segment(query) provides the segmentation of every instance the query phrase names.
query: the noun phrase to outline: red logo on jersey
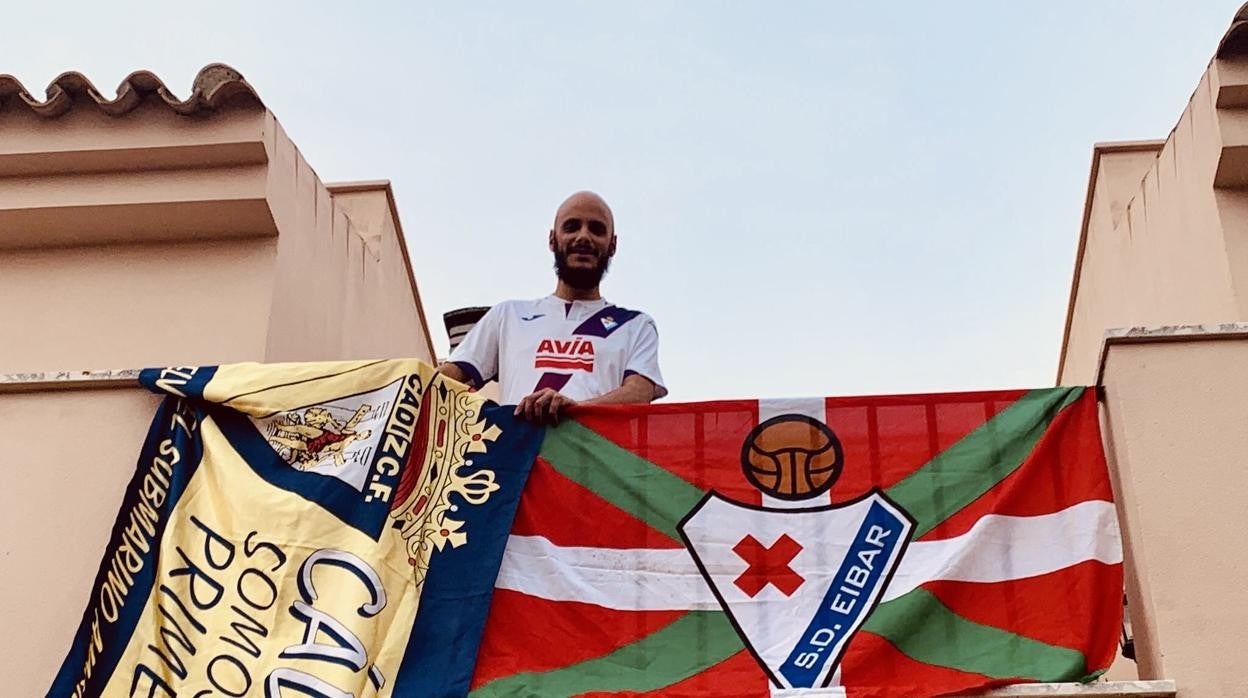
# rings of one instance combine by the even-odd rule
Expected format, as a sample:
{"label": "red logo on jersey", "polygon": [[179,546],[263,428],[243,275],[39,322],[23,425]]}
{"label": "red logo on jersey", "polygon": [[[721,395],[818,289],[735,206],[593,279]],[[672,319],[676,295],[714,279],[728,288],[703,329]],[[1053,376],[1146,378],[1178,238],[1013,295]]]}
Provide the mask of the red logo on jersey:
{"label": "red logo on jersey", "polygon": [[543,339],[537,349],[535,361],[535,368],[594,371],[594,348],[592,342],[586,339],[564,340]]}

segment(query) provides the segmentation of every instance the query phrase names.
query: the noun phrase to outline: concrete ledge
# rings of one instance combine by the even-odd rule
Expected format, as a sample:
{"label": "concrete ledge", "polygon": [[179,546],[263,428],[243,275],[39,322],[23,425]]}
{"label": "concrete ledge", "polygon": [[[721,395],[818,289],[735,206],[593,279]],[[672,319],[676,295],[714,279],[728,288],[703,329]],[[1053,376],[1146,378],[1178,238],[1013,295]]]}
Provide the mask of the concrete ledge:
{"label": "concrete ledge", "polygon": [[36,210],[0,210],[0,250],[25,250],[64,247],[243,239],[273,237],[278,233],[267,202],[262,198],[248,199],[168,202],[88,206],[69,206]]}
{"label": "concrete ledge", "polygon": [[1143,343],[1190,341],[1229,340],[1248,338],[1248,323],[1221,323],[1205,325],[1174,325],[1151,327],[1137,326],[1139,327],[1109,329],[1105,332],[1099,357],[1096,381],[1097,386],[1102,384],[1108,350],[1113,345]]}
{"label": "concrete ledge", "polygon": [[1215,106],[1219,109],[1227,109],[1248,107],[1248,60],[1241,56],[1230,58],[1216,58],[1213,62],[1213,71],[1217,77],[1217,88]]}
{"label": "concrete ledge", "polygon": [[1175,696],[1177,691],[1176,682],[1169,680],[1149,681],[1096,682],[1087,684],[1072,683],[1022,684],[1000,688],[976,695],[985,696],[1044,696],[1052,698],[1086,696],[1122,696],[1167,698]]}
{"label": "concrete ledge", "polygon": [[262,165],[267,163],[267,155],[262,142],[257,140],[205,145],[197,144],[138,147],[108,150],[99,148],[30,153],[0,153],[0,176],[33,176],[167,170]]}
{"label": "concrete ledge", "polygon": [[209,117],[185,117],[162,105],[146,103],[123,117],[110,116],[94,109],[75,109],[58,118],[49,120],[23,109],[0,109],[0,129],[6,136],[0,143],[0,175],[39,175],[202,167],[220,163],[262,163],[268,161],[264,146],[268,112],[261,107],[244,107],[215,112]]}
{"label": "concrete ledge", "polygon": [[[1241,189],[1248,185],[1248,109],[1240,108],[1220,108],[1217,113],[1217,131],[1222,141],[1213,184],[1218,188]],[[1248,93],[1248,85],[1244,90]],[[1243,98],[1248,100],[1248,94]]]}
{"label": "concrete ledge", "polygon": [[278,232],[267,193],[267,166],[255,164],[228,167],[0,178],[0,249],[36,249],[77,245],[276,236]]}
{"label": "concrete ledge", "polygon": [[[964,694],[968,698],[972,696],[985,697],[1013,697],[1042,696],[1050,698],[1076,698],[1085,696],[1149,698],[1173,698],[1177,693],[1176,683],[1171,680],[1156,680],[1154,681],[1100,682],[1086,684],[1072,683],[1039,683],[1014,685],[975,694]],[[844,688],[826,688],[822,689],[797,689],[772,691],[773,698],[827,698],[846,695]]]}
{"label": "concrete ledge", "polygon": [[0,373],[0,393],[47,391],[52,390],[68,390],[139,387],[138,378],[141,369],[56,371],[40,372]]}

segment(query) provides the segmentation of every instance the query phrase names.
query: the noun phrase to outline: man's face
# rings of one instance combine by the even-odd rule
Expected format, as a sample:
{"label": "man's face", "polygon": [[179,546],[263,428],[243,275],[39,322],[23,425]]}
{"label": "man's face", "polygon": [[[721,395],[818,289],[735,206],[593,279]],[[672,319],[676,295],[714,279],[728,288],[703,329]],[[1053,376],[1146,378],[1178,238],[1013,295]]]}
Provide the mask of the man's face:
{"label": "man's face", "polygon": [[554,254],[556,274],[563,282],[576,289],[589,290],[597,287],[608,268],[616,246],[611,213],[597,197],[585,196],[575,196],[561,207],[550,235],[550,247]]}

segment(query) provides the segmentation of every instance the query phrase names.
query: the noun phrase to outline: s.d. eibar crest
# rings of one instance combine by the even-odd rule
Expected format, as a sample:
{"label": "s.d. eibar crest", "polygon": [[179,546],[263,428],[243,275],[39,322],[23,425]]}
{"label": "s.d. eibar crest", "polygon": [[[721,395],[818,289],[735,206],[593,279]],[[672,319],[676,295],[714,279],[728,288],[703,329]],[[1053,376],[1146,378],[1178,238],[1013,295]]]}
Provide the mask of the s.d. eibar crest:
{"label": "s.d. eibar crest", "polygon": [[[877,489],[849,503],[777,508],[733,502],[711,490],[678,527],[698,567],[749,649],[778,688],[808,688],[828,685],[849,642],[878,603],[907,546],[914,523],[908,514]],[[767,496],[789,502],[809,501],[827,492],[843,468],[843,450],[834,433],[823,423],[802,415],[782,415],[759,424],[746,439],[741,452],[742,467],[748,480]]]}

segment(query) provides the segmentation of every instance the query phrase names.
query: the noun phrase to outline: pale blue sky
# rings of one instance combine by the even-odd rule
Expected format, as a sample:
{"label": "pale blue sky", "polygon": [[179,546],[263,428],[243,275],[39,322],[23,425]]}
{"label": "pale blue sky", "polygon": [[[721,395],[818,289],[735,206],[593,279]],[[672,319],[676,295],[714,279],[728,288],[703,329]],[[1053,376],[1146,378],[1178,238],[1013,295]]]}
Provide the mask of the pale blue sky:
{"label": "pale blue sky", "polygon": [[1,68],[38,91],[61,70],[82,70],[108,93],[133,68],[153,69],[182,96],[199,66],[223,60],[245,73],[324,181],[388,178],[393,182],[423,298],[439,348],[446,347],[439,314],[450,308],[546,294],[554,287],[546,236],[556,204],[575,189],[597,189],[615,208],[621,249],[603,290],[613,302],[649,311],[660,324],[662,363],[674,399],[900,392],[1043,386],[1053,381],[1092,145],[1095,141],[1165,137],[1181,112],[1239,2],[1162,2],[553,2],[427,3],[214,2],[206,4],[52,3],[6,6]]}

